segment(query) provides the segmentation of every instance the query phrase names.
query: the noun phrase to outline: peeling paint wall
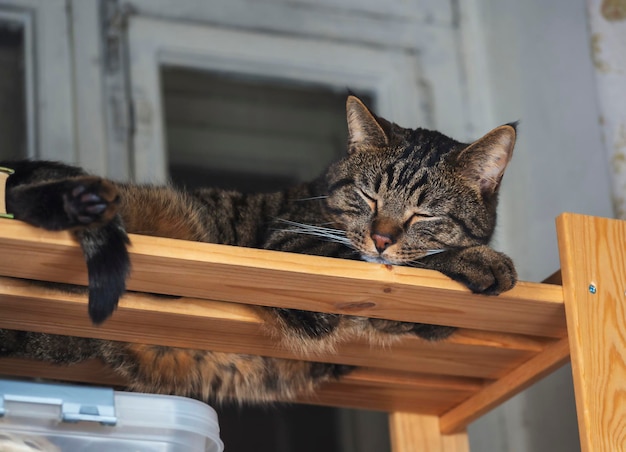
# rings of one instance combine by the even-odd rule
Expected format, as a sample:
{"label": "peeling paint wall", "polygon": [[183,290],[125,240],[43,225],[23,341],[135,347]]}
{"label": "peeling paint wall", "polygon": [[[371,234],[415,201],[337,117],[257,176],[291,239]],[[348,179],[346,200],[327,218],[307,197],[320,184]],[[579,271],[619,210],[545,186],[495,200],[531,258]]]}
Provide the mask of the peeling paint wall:
{"label": "peeling paint wall", "polygon": [[[603,0],[601,5],[600,12],[603,17],[608,21],[621,21],[626,20],[626,0]],[[593,4],[598,2],[591,1],[590,3],[593,7]]]}
{"label": "peeling paint wall", "polygon": [[618,218],[626,219],[626,0],[587,0],[592,55],[599,101],[600,116],[598,120],[601,127],[611,175],[612,198],[615,214]]}

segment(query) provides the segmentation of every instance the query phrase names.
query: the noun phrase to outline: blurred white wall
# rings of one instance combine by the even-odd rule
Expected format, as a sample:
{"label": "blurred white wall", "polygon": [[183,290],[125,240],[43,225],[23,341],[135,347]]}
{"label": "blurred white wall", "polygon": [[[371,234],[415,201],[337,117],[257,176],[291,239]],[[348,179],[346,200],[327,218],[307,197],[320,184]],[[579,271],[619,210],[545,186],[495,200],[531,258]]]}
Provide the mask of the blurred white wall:
{"label": "blurred white wall", "polygon": [[[548,2],[537,0],[476,0],[476,38],[484,45],[488,96],[491,100],[487,114],[499,122],[520,120],[518,142],[513,160],[505,178],[500,206],[500,224],[495,246],[512,255],[522,279],[540,281],[560,267],[554,219],[559,213],[567,211],[609,217],[613,216],[609,187],[609,175],[601,135],[584,0],[555,0]],[[568,365],[470,426],[472,452],[514,451],[519,452],[571,452],[579,449],[575,409],[570,370]]]}

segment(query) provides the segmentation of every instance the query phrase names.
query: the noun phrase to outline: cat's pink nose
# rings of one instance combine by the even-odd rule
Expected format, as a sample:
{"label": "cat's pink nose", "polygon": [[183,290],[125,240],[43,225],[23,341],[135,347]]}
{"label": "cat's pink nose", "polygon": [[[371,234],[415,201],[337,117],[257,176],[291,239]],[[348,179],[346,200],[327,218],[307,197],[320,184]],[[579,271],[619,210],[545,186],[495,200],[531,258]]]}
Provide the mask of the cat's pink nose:
{"label": "cat's pink nose", "polygon": [[371,237],[378,252],[381,253],[385,250],[397,241],[394,238],[388,235],[377,233],[371,233]]}

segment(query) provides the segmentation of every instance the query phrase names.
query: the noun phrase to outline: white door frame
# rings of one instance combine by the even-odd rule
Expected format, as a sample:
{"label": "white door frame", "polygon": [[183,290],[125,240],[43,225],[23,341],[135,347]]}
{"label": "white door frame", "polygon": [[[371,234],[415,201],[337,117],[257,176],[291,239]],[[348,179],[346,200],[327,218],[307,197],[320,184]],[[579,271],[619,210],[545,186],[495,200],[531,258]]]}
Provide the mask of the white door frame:
{"label": "white door frame", "polygon": [[[195,25],[134,16],[129,21],[129,62],[132,94],[135,116],[134,154],[133,159],[135,180],[142,182],[165,182],[167,175],[161,85],[159,68],[164,65],[171,65],[216,71],[220,71],[326,85],[345,92],[349,89],[371,93],[376,100],[375,108],[378,113],[404,125],[426,124],[428,120],[417,100],[429,97],[419,82],[421,76],[417,58],[410,52],[376,48],[358,45],[237,30],[231,30],[205,25]],[[412,103],[406,99],[416,99]]]}

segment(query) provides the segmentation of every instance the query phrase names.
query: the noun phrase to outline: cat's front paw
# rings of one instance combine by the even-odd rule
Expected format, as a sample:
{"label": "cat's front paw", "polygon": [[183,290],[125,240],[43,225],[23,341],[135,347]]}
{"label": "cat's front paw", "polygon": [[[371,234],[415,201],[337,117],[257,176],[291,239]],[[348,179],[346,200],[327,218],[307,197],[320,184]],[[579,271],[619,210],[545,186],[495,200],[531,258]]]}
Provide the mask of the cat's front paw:
{"label": "cat's front paw", "polygon": [[370,324],[375,330],[392,335],[413,334],[424,339],[431,341],[435,341],[442,340],[450,336],[457,328],[446,326],[417,323],[405,322],[382,319],[368,318]]}
{"label": "cat's front paw", "polygon": [[517,274],[512,260],[506,255],[496,251],[486,246],[478,246],[461,250],[457,255],[455,261],[452,266],[454,272],[450,276],[454,279],[464,283],[472,292],[490,295],[496,295],[511,289],[514,287],[517,281]]}
{"label": "cat's front paw", "polygon": [[98,226],[110,222],[117,213],[119,201],[119,194],[113,183],[97,177],[80,177],[73,180],[63,195],[63,205],[71,223],[78,225],[91,226]]}
{"label": "cat's front paw", "polygon": [[490,295],[496,295],[513,288],[517,281],[517,274],[512,260],[507,256],[485,245],[451,250],[435,254],[422,259],[420,263],[426,268],[436,270],[461,283],[468,287],[472,292]]}

